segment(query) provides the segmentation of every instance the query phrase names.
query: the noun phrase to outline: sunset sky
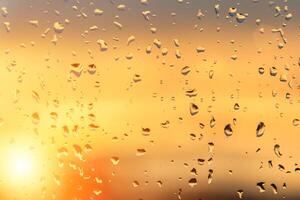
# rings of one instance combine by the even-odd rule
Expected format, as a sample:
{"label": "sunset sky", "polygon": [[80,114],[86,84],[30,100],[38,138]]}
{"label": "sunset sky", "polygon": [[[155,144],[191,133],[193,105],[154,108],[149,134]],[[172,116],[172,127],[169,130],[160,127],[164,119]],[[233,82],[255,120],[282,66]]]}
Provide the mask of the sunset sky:
{"label": "sunset sky", "polygon": [[0,75],[0,200],[197,200],[227,200],[240,199],[253,200],[300,199],[300,147],[300,1],[289,0],[80,0],[0,0]]}

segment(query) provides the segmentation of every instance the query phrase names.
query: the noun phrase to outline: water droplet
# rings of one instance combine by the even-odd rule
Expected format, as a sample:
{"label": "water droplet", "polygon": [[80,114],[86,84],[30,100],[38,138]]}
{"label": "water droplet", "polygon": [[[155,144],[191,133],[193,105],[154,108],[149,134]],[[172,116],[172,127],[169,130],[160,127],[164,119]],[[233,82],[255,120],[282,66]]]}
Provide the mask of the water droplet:
{"label": "water droplet", "polygon": [[239,198],[242,199],[243,197],[243,190],[238,190],[237,193]]}
{"label": "water droplet", "polygon": [[35,91],[32,91],[32,97],[36,100],[37,104],[40,100],[39,94]]}
{"label": "water droplet", "polygon": [[106,51],[108,49],[108,45],[107,44],[104,40],[100,39],[99,40],[98,38],[97,43],[100,47],[101,52],[102,51]]}
{"label": "water droplet", "polygon": [[8,11],[7,7],[1,7],[1,12],[2,10],[1,14],[3,17],[7,17],[8,15]]}
{"label": "water droplet", "polygon": [[259,123],[256,129],[256,136],[259,137],[263,136],[263,135],[265,131],[265,126],[264,122],[259,122]]}
{"label": "water droplet", "polygon": [[204,47],[200,47],[200,46],[196,48],[197,53],[201,53],[205,52],[205,48]]}
{"label": "water droplet", "polygon": [[210,127],[213,128],[215,127],[216,121],[214,117],[212,117],[210,121]]}
{"label": "water droplet", "polygon": [[150,134],[150,129],[148,128],[142,128],[142,134],[145,136],[149,136]]}
{"label": "water droplet", "polygon": [[76,76],[74,77],[80,77],[83,70],[83,66],[79,63],[73,63],[72,65],[71,63],[70,69],[70,73],[74,75]]}
{"label": "water droplet", "polygon": [[232,17],[235,16],[237,12],[237,8],[233,7],[230,7],[228,10],[229,17],[230,16]]}
{"label": "water droplet", "polygon": [[59,187],[61,184],[61,179],[59,175],[54,174],[54,181]]}
{"label": "water droplet", "polygon": [[292,120],[293,127],[294,126],[299,126],[300,124],[300,119],[296,118]]}
{"label": "water droplet", "polygon": [[110,161],[111,161],[113,165],[118,165],[120,161],[119,158],[114,156],[115,157],[111,157]]}
{"label": "water droplet", "polygon": [[199,108],[196,104],[192,103],[190,103],[190,114],[193,116],[197,114],[198,114],[199,110]]}
{"label": "water droplet", "polygon": [[39,113],[36,112],[31,115],[32,121],[34,124],[38,124],[40,122],[40,118]]}
{"label": "water droplet", "polygon": [[274,147],[274,152],[276,156],[280,158],[282,155],[280,151],[280,145],[279,144],[275,144]]}
{"label": "water droplet", "polygon": [[102,10],[98,8],[97,8],[94,10],[94,14],[97,16],[99,16],[103,14],[103,10]]}
{"label": "water droplet", "polygon": [[131,36],[127,39],[127,44],[128,46],[135,41],[135,37],[133,35]]}
{"label": "water droplet", "polygon": [[212,169],[209,169],[208,178],[208,184],[211,184],[212,183],[213,171]]}
{"label": "water droplet", "polygon": [[61,33],[64,31],[64,27],[63,24],[59,23],[61,22],[56,22],[53,24],[53,28],[55,32],[56,33],[60,34]]}
{"label": "water droplet", "polygon": [[264,186],[265,182],[258,182],[257,185],[258,188],[260,193],[265,192],[265,187]]}
{"label": "water droplet", "polygon": [[146,151],[147,150],[140,148],[142,149],[137,149],[136,154],[136,156],[141,156],[145,155]]}
{"label": "water droplet", "polygon": [[224,129],[224,131],[225,135],[229,137],[230,136],[232,136],[233,132],[231,124],[227,124]]}
{"label": "water droplet", "polygon": [[142,80],[140,75],[136,74],[135,73],[133,80],[135,83],[140,82]]}
{"label": "water droplet", "polygon": [[246,14],[241,13],[237,13],[236,15],[236,19],[238,23],[243,23],[246,19],[248,15]]}
{"label": "water droplet", "polygon": [[117,7],[118,10],[123,11],[126,9],[126,5],[122,4],[119,4]]}
{"label": "water droplet", "polygon": [[264,68],[263,67],[259,67],[259,69],[258,70],[260,75],[263,75],[264,73]]}
{"label": "water droplet", "polygon": [[288,13],[285,17],[286,20],[291,20],[293,16],[291,13]]}
{"label": "water droplet", "polygon": [[209,153],[213,153],[214,147],[214,143],[210,142],[209,144],[208,142],[208,147]]}
{"label": "water droplet", "polygon": [[273,193],[275,194],[279,193],[277,191],[277,186],[273,183],[272,182],[271,186],[273,190]]}
{"label": "water droplet", "polygon": [[235,103],[234,106],[234,110],[239,110],[240,107],[238,103]]}
{"label": "water droplet", "polygon": [[38,27],[39,23],[39,21],[37,20],[31,20],[30,19],[29,24],[35,27]]}
{"label": "water droplet", "polygon": [[78,145],[74,144],[76,145],[73,145],[73,151],[74,149],[75,158],[76,156],[79,160],[84,161],[82,152],[82,148]]}
{"label": "water droplet", "polygon": [[133,181],[132,185],[133,183],[133,187],[135,187],[135,188],[139,186],[140,185],[138,181]]}
{"label": "water droplet", "polygon": [[90,75],[91,73],[91,75],[96,73],[97,68],[95,64],[90,64],[89,63],[88,68],[87,70]]}
{"label": "water droplet", "polygon": [[277,74],[277,68],[273,66],[273,67],[270,68],[270,75],[272,76],[276,76]]}
{"label": "water droplet", "polygon": [[195,187],[197,184],[197,179],[195,178],[191,178],[188,183],[190,187]]}
{"label": "water droplet", "polygon": [[97,196],[101,195],[102,193],[102,191],[100,190],[93,190],[93,193]]}
{"label": "water droplet", "polygon": [[204,165],[205,161],[206,160],[200,158],[197,160],[199,165]]}
{"label": "water droplet", "polygon": [[191,70],[189,66],[186,66],[181,69],[181,73],[182,75],[186,75],[190,73]]}
{"label": "water droplet", "polygon": [[192,90],[187,90],[185,94],[187,95],[185,96],[192,97],[196,97],[198,95],[198,91],[195,89],[190,89]]}

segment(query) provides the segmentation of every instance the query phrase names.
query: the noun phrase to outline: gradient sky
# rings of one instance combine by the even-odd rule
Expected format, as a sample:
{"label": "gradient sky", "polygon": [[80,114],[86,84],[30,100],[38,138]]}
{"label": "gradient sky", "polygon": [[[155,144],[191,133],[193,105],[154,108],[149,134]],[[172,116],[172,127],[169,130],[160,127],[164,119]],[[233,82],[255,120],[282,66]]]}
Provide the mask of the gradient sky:
{"label": "gradient sky", "polygon": [[[162,199],[215,200],[239,199],[238,191],[243,191],[242,199],[299,199],[300,171],[298,164],[300,157],[299,140],[300,112],[300,57],[299,53],[300,37],[300,2],[291,0],[274,1],[254,0],[147,0],[81,0],[48,1],[38,0],[0,0],[0,13],[0,67],[1,81],[0,90],[0,200],[35,200],[46,199],[69,200],[110,200],[129,199],[158,200]],[[262,121],[264,128],[262,136],[257,137],[257,127]],[[237,12],[247,17],[241,24],[237,19]],[[228,11],[232,6],[238,10],[231,17]],[[224,129],[229,124],[233,132],[226,135]],[[264,192],[257,187],[259,182],[264,182]],[[108,46],[101,50],[100,40]],[[192,89],[193,96],[187,96]],[[142,13],[147,13],[148,21]],[[199,158],[205,161],[199,164]]]}

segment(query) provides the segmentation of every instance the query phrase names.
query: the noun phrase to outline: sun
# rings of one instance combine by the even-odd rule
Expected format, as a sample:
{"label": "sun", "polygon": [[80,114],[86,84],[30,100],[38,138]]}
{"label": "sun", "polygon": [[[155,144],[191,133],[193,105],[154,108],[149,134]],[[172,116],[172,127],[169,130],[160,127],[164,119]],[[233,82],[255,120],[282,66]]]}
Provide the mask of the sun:
{"label": "sun", "polygon": [[34,154],[30,151],[25,151],[13,150],[10,152],[10,156],[7,158],[6,169],[6,174],[8,179],[14,182],[24,183],[28,181],[28,180],[32,180],[37,174],[38,170],[39,172],[37,159],[36,159]]}
{"label": "sun", "polygon": [[[57,170],[56,155],[55,158],[52,157],[53,153],[52,149],[43,148],[29,138],[30,139],[25,138],[25,139],[22,138],[15,142],[8,144],[0,145],[0,200],[5,199],[24,199],[25,195],[27,199],[41,199],[41,195],[44,195],[44,192],[49,191],[53,191],[56,189],[56,185],[52,181],[53,175],[52,171]],[[28,198],[33,197],[35,198]]]}
{"label": "sun", "polygon": [[21,155],[20,156],[13,159],[12,166],[12,171],[14,171],[17,176],[25,176],[31,173],[32,173],[33,165],[32,159],[29,156]]}

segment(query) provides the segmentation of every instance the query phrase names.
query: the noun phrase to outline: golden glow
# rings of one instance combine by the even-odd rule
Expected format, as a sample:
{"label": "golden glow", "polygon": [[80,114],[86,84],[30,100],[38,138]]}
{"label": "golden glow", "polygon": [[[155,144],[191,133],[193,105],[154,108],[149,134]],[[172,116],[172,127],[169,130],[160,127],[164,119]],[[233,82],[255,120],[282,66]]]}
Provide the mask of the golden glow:
{"label": "golden glow", "polygon": [[32,174],[33,170],[34,164],[30,155],[28,155],[20,154],[13,158],[11,159],[13,159],[11,163],[11,172],[14,176],[21,177],[26,177]]}
{"label": "golden glow", "polygon": [[[105,200],[126,199],[174,199],[181,193],[183,199],[238,199],[237,190],[244,189],[246,199],[258,199],[257,195],[266,200],[274,198],[270,184],[275,183],[278,189],[277,198],[296,199],[292,195],[298,195],[299,179],[300,103],[300,61],[299,54],[300,34],[299,21],[300,1],[274,1],[272,5],[265,1],[159,0],[109,1],[30,1],[2,0],[0,8],[1,27],[0,64],[1,81],[0,92],[0,200],[80,199],[101,199]],[[228,11],[236,8],[239,13],[248,13],[245,22],[238,23],[235,16],[228,16]],[[267,191],[261,195],[256,187],[256,183],[265,181]],[[265,124],[264,135],[257,138],[257,128],[261,121]],[[275,155],[274,148],[276,144],[280,145],[282,156]],[[224,129],[229,123],[232,130],[229,136],[224,133]],[[275,16],[277,6],[281,7],[280,16]],[[209,179],[210,169],[214,171],[211,184]],[[197,185],[192,181],[193,189],[188,182],[198,179]],[[11,28],[9,32],[4,27],[9,23]],[[287,190],[282,187],[283,183],[288,185]],[[286,168],[278,170],[279,164]],[[272,73],[274,66],[277,74]]]}
{"label": "golden glow", "polygon": [[7,162],[4,164],[5,168],[6,175],[7,175],[9,180],[14,184],[22,184],[27,182],[28,184],[33,179],[39,175],[40,170],[38,160],[39,159],[35,158],[34,154],[28,150],[21,150],[17,148],[15,149],[10,149],[8,150],[7,159],[6,157]]}

